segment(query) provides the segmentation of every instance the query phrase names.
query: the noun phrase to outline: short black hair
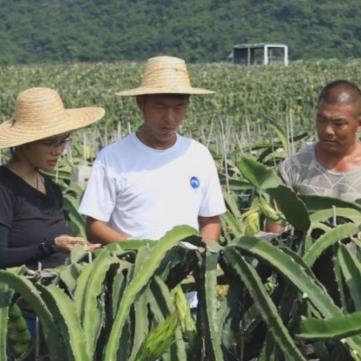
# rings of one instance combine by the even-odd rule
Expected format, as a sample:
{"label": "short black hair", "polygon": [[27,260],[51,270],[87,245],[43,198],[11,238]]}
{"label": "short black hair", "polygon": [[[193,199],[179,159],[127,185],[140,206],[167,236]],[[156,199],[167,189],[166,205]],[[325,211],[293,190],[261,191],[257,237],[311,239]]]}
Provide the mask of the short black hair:
{"label": "short black hair", "polygon": [[338,89],[349,93],[351,102],[357,100],[361,100],[361,91],[359,87],[353,82],[347,80],[339,79],[340,80],[335,80],[327,84],[321,91],[319,95],[318,102],[318,106],[321,102],[332,103],[338,102],[337,95],[334,94],[335,90]]}
{"label": "short black hair", "polygon": [[141,94],[136,96],[138,97],[142,97],[144,98],[148,96],[157,95],[164,96],[175,97],[183,98],[189,100],[190,98],[190,94],[178,93],[156,93],[154,94]]}
{"label": "short black hair", "polygon": [[359,87],[353,82],[347,80],[339,79],[341,80],[336,80],[329,83],[321,90],[318,100],[317,107],[319,108],[322,103],[337,105],[346,104],[352,104],[354,108],[354,113],[357,117],[361,117],[361,91]]}

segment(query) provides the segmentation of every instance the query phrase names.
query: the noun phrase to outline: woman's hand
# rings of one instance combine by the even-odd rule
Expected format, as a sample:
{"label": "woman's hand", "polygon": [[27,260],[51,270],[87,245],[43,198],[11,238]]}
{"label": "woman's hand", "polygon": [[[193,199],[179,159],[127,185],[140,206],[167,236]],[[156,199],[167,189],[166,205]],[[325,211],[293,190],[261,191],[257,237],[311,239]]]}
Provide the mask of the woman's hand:
{"label": "woman's hand", "polygon": [[93,251],[93,250],[101,247],[101,244],[97,243],[98,244],[90,244],[84,239],[80,237],[74,237],[66,235],[61,235],[54,238],[54,244],[57,251],[62,252],[70,252],[75,245],[79,244],[83,246],[86,251]]}

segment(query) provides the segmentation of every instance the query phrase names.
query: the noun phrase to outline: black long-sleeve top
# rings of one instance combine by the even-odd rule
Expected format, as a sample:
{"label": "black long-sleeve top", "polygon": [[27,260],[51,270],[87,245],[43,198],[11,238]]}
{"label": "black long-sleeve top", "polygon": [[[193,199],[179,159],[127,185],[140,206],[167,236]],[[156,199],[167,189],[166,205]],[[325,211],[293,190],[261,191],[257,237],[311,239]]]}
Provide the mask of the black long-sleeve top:
{"label": "black long-sleeve top", "polygon": [[55,237],[63,234],[67,234],[71,233],[71,228],[66,222],[62,206],[62,196],[60,188],[49,178],[44,175],[46,194],[42,193],[31,186],[18,176],[4,166],[0,166],[0,268],[18,266],[24,264],[32,268],[37,266],[37,262],[41,260],[43,268],[54,267],[60,265],[65,261],[66,255],[59,252],[52,252],[50,247]]}

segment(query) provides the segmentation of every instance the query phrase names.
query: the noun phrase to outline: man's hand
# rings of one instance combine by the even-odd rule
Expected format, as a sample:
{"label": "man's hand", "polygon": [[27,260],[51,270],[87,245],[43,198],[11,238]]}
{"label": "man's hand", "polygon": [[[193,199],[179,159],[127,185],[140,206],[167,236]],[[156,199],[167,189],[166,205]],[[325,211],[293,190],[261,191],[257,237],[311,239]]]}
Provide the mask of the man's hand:
{"label": "man's hand", "polygon": [[266,232],[275,233],[281,233],[284,231],[285,227],[285,226],[284,222],[277,222],[273,221],[268,218],[266,218],[265,223],[265,230]]}

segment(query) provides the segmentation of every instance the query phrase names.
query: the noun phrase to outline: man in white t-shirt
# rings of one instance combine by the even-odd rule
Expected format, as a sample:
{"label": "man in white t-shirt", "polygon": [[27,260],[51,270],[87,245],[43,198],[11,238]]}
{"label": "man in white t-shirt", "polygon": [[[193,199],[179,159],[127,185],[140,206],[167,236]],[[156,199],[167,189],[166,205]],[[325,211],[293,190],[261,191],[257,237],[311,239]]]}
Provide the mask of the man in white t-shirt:
{"label": "man in white t-shirt", "polygon": [[199,229],[204,241],[218,241],[221,229],[219,215],[226,211],[221,189],[214,160],[206,147],[194,140],[178,135],[177,130],[185,116],[188,105],[189,95],[208,94],[213,93],[205,89],[193,88],[190,83],[185,63],[182,59],[163,56],[149,59],[141,83],[140,87],[118,93],[123,96],[136,96],[137,103],[144,120],[143,126],[133,133],[104,148],[99,154],[93,166],[91,175],[79,211],[87,216],[87,232],[90,240],[96,240],[105,244],[130,239],[159,239],[174,226],[186,224]]}

